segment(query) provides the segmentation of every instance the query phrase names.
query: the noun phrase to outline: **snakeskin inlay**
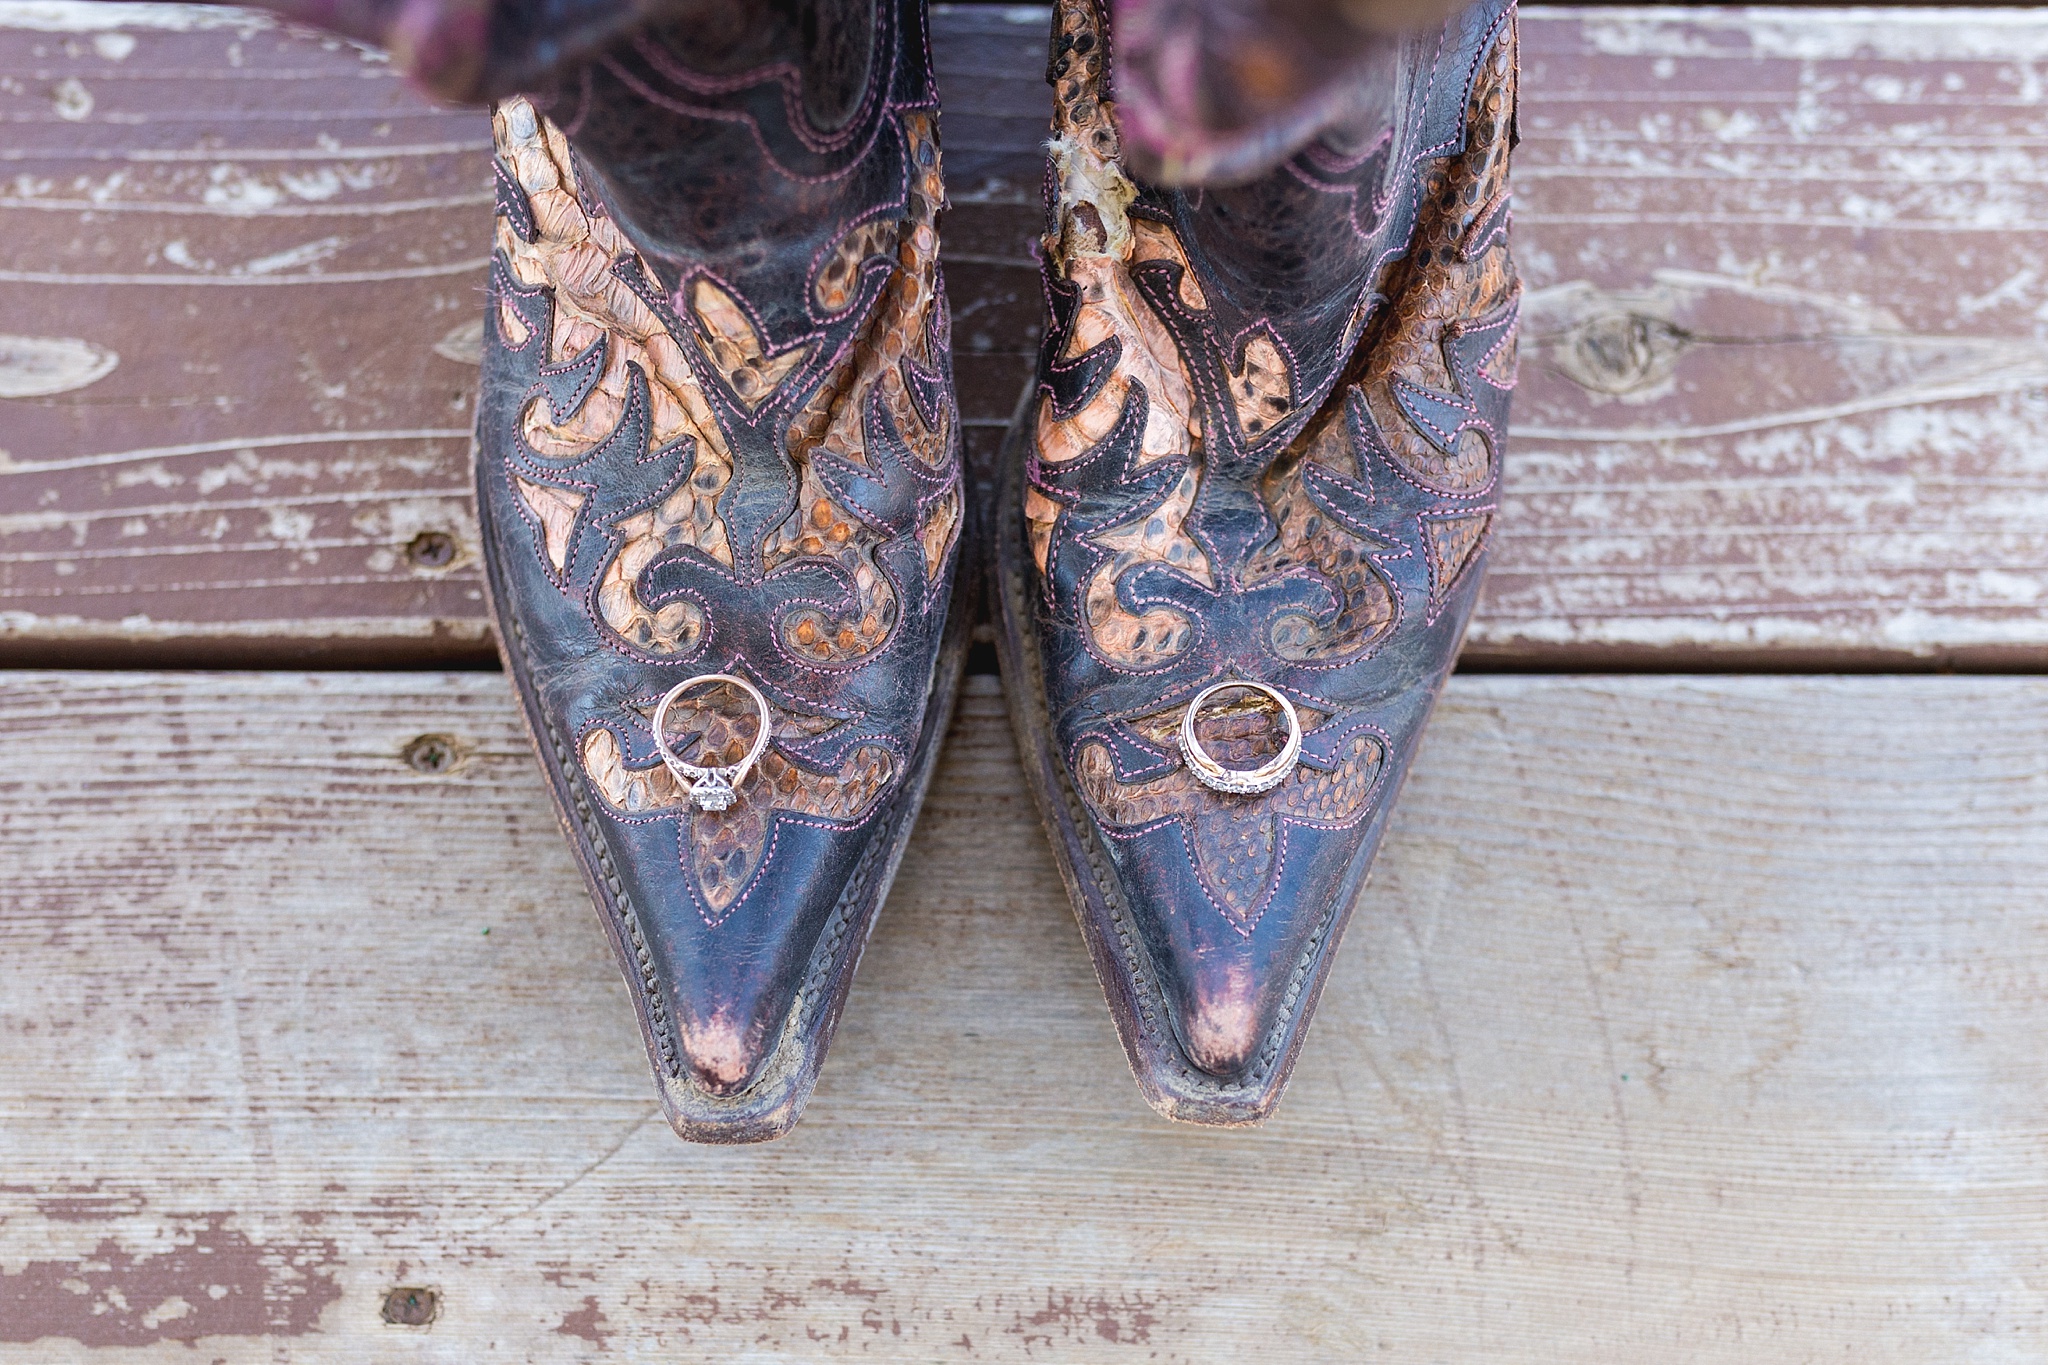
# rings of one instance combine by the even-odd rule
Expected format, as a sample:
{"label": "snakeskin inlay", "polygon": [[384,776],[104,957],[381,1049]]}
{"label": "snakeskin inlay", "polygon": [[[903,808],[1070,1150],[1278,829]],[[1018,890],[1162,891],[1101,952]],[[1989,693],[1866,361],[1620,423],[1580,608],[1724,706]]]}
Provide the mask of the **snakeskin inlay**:
{"label": "snakeskin inlay", "polygon": [[[1114,347],[1117,359],[1107,378],[1077,410],[1063,414],[1051,401],[1039,405],[1035,434],[1037,459],[1048,465],[1080,460],[1111,434],[1129,411],[1140,412],[1144,426],[1136,465],[1184,459],[1188,466],[1161,504],[1093,538],[1109,554],[1091,576],[1085,592],[1087,617],[1095,646],[1106,658],[1125,668],[1153,668],[1187,648],[1193,625],[1185,613],[1165,605],[1137,611],[1126,606],[1118,584],[1140,566],[1161,565],[1213,589],[1215,581],[1206,553],[1183,528],[1200,486],[1200,418],[1191,381],[1170,333],[1140,295],[1130,269],[1132,258],[1176,260],[1185,268],[1185,256],[1164,225],[1130,220],[1124,212],[1134,192],[1119,168],[1113,106],[1101,93],[1106,54],[1098,13],[1091,4],[1067,4],[1057,8],[1054,20],[1071,42],[1063,60],[1071,69],[1055,72],[1054,158],[1062,193],[1060,227],[1045,243],[1048,256],[1080,293],[1075,319],[1059,363],[1075,363],[1105,347]],[[1041,496],[1026,507],[1033,544],[1041,563],[1057,507]]]}
{"label": "snakeskin inlay", "polygon": [[[1285,822],[1332,827],[1352,824],[1364,811],[1386,755],[1381,740],[1367,731],[1346,738],[1330,771],[1299,765],[1276,790],[1257,797],[1224,796],[1202,785],[1183,767],[1146,780],[1121,781],[1106,745],[1085,742],[1075,760],[1074,773],[1078,790],[1106,827],[1129,831],[1173,819],[1181,822],[1200,877],[1220,906],[1244,928],[1255,924],[1263,910]],[[1276,754],[1285,738],[1269,700],[1241,695],[1205,710],[1196,727],[1205,751],[1230,768],[1253,769]],[[1169,751],[1182,719],[1182,708],[1175,707],[1131,720],[1130,727],[1157,748]],[[1300,714],[1303,727],[1313,728],[1328,717],[1307,709]]]}
{"label": "snakeskin inlay", "polygon": [[813,288],[814,300],[820,312],[829,315],[841,313],[852,304],[859,291],[861,272],[869,260],[891,258],[896,254],[901,234],[901,223],[895,219],[878,219],[859,223],[841,237],[819,270]]}
{"label": "snakeskin inlay", "polygon": [[[820,736],[837,724],[829,718],[794,713],[771,705],[774,741],[738,788],[736,804],[720,812],[697,809],[665,763],[629,767],[617,736],[607,727],[593,728],[583,738],[579,751],[583,768],[602,800],[616,815],[630,820],[683,809],[688,863],[709,918],[714,922],[732,907],[758,869],[770,844],[771,818],[775,812],[851,824],[861,821],[887,790],[897,770],[893,757],[879,745],[854,748],[837,772],[816,774],[798,766],[778,749],[778,742]],[[758,715],[750,698],[722,683],[696,694],[670,711],[669,739],[680,760],[703,767],[728,766],[741,760],[755,737]],[[653,707],[636,710],[651,724]]]}
{"label": "snakeskin inlay", "polygon": [[731,392],[752,412],[773,395],[786,377],[808,359],[811,349],[809,344],[791,347],[776,355],[767,356],[759,330],[737,299],[707,278],[701,276],[692,282],[689,292],[690,310],[704,340],[706,353]]}
{"label": "snakeskin inlay", "polygon": [[[1429,486],[1460,494],[1483,490],[1492,480],[1503,433],[1492,429],[1472,391],[1480,383],[1505,391],[1515,384],[1516,333],[1514,327],[1480,329],[1513,307],[1520,291],[1506,236],[1511,134],[1516,95],[1516,29],[1505,25],[1475,79],[1468,104],[1466,150],[1431,166],[1423,181],[1421,211],[1411,249],[1386,291],[1393,304],[1362,348],[1358,389],[1394,459]],[[1489,338],[1482,348],[1460,343],[1475,331]]]}
{"label": "snakeskin inlay", "polygon": [[[894,242],[893,265],[879,305],[851,352],[790,424],[786,447],[799,472],[798,506],[764,546],[765,568],[772,570],[798,555],[832,558],[845,568],[855,587],[855,610],[841,617],[813,607],[793,611],[785,624],[785,640],[797,653],[823,663],[844,664],[868,655],[886,640],[900,610],[893,587],[874,561],[874,552],[888,537],[851,513],[830,491],[820,465],[852,466],[856,477],[907,480],[913,476],[886,467],[894,456],[876,447],[899,443],[929,472],[944,467],[952,435],[943,405],[928,415],[913,396],[914,385],[937,383],[944,323],[938,286],[937,214],[944,200],[937,138],[929,115],[913,113],[903,119],[915,173],[906,216],[900,224],[866,224],[844,237],[814,287],[822,304],[847,299],[869,254]],[[916,532],[925,553],[927,581],[936,580],[960,525],[960,494],[956,484],[924,510]]]}
{"label": "snakeskin inlay", "polygon": [[[518,285],[549,291],[552,321],[544,361],[562,369],[590,360],[602,366],[574,412],[557,416],[546,393],[530,398],[521,416],[520,433],[537,455],[564,463],[585,457],[615,435],[626,415],[634,372],[646,378],[648,447],[657,450],[688,440],[696,451],[692,471],[654,507],[620,522],[621,540],[601,577],[596,599],[600,618],[620,638],[653,655],[688,652],[703,634],[702,608],[686,600],[652,607],[639,598],[639,574],[660,552],[686,544],[729,566],[732,553],[716,502],[731,477],[733,458],[683,350],[647,301],[613,267],[639,272],[653,290],[653,277],[616,224],[582,203],[566,138],[522,97],[498,104],[493,117],[498,156],[525,198],[534,231],[528,242],[502,214],[496,225],[496,244]],[[568,540],[559,517],[575,496],[547,497],[522,489],[523,499],[547,529],[550,558],[561,572],[556,543]]]}
{"label": "snakeskin inlay", "polygon": [[1292,406],[1290,373],[1284,358],[1270,337],[1260,334],[1247,340],[1242,364],[1230,371],[1228,386],[1234,412],[1241,430],[1249,440],[1256,441],[1288,414]]}
{"label": "snakeskin inlay", "polygon": [[508,302],[500,302],[495,311],[495,316],[499,332],[508,347],[514,350],[522,350],[532,338],[532,332],[515,308]]}
{"label": "snakeskin inlay", "polygon": [[522,500],[541,525],[546,557],[558,581],[566,570],[569,550],[578,516],[586,500],[585,495],[572,490],[535,482],[515,475],[514,482]]}
{"label": "snakeskin inlay", "polygon": [[1282,613],[1269,631],[1269,644],[1278,657],[1291,661],[1322,664],[1360,657],[1391,633],[1399,617],[1399,603],[1389,582],[1373,561],[1372,552],[1386,548],[1329,513],[1311,494],[1302,465],[1309,462],[1343,480],[1355,480],[1358,471],[1348,428],[1341,420],[1320,425],[1300,447],[1282,456],[1260,481],[1260,494],[1277,529],[1276,537],[1250,559],[1243,574],[1248,584],[1264,584],[1305,566],[1313,569],[1335,591],[1338,607],[1333,617],[1321,618],[1302,613]]}
{"label": "snakeskin inlay", "polygon": [[1165,565],[1207,587],[1216,585],[1206,555],[1184,528],[1199,486],[1200,466],[1190,462],[1163,502],[1131,521],[1091,536],[1091,543],[1111,552],[1089,577],[1085,591],[1085,614],[1099,650],[1126,667],[1145,668],[1166,660],[1187,648],[1193,625],[1185,612],[1163,606],[1137,612],[1125,607],[1117,586],[1125,574],[1141,565]]}
{"label": "snakeskin inlay", "polygon": [[1164,224],[1145,218],[1131,220],[1133,235],[1133,263],[1159,262],[1179,267],[1176,293],[1182,305],[1193,312],[1202,312],[1208,308],[1207,298],[1180,242],[1173,230]]}
{"label": "snakeskin inlay", "polygon": [[1440,601],[1474,561],[1491,528],[1493,512],[1488,510],[1462,513],[1427,514],[1421,518],[1431,570],[1433,601]]}

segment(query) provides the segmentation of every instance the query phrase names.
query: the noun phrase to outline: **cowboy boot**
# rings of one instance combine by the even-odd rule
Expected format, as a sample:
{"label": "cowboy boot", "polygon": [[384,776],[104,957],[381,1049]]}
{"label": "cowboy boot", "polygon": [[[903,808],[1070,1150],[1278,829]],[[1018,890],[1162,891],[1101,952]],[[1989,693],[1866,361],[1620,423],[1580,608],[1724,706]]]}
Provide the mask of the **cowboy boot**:
{"label": "cowboy boot", "polygon": [[507,97],[494,108],[499,194],[475,469],[489,583],[501,646],[561,816],[628,981],[665,1112],[681,1137],[710,1143],[764,1140],[788,1130],[806,1100],[925,789],[961,674],[966,615],[952,610],[962,513],[958,434],[935,224],[942,198],[935,104],[920,0],[809,0],[803,5],[712,4],[639,30],[531,97]]}
{"label": "cowboy boot", "polygon": [[1178,191],[1134,181],[1124,163],[1102,7],[1094,0],[1058,0],[1049,73],[1055,95],[1044,278],[1051,309],[1038,382],[1014,426],[998,523],[1002,654],[1021,751],[1121,1038],[1147,1101],[1169,1117],[1219,1125],[1258,1122],[1276,1104],[1429,711],[1453,663],[1485,560],[1514,366],[1517,287],[1506,240],[1516,32],[1507,0],[1486,0],[1431,34],[1389,48],[1384,116],[1326,130],[1275,170],[1239,188]]}

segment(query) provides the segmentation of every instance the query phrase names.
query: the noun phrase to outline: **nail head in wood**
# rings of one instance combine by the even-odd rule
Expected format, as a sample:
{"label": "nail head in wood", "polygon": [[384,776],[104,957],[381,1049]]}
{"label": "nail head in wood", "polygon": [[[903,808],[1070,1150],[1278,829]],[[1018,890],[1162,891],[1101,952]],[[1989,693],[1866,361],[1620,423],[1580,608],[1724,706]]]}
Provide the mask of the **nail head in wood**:
{"label": "nail head in wood", "polygon": [[426,531],[418,534],[409,542],[406,552],[409,561],[417,566],[432,569],[444,569],[453,564],[457,554],[457,546],[454,537],[443,531]]}
{"label": "nail head in wood", "polygon": [[462,759],[462,748],[452,736],[438,734],[427,734],[416,737],[404,746],[400,754],[407,766],[420,773],[439,776],[452,772]]}
{"label": "nail head in wood", "polygon": [[440,1304],[438,1291],[429,1287],[395,1287],[386,1295],[381,1311],[382,1321],[395,1326],[424,1327],[433,1322],[438,1315]]}

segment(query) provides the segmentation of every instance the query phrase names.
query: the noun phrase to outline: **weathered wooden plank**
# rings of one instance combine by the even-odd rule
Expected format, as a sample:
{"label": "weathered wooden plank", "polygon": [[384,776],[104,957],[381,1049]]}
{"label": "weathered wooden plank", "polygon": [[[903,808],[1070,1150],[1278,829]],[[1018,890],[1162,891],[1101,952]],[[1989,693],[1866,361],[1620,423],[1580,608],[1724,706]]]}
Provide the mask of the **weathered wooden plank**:
{"label": "weathered wooden plank", "polygon": [[[1429,738],[1286,1102],[1263,1131],[1170,1127],[1143,1109],[1125,1068],[1020,781],[992,679],[976,679],[808,1119],[770,1148],[689,1149],[669,1136],[650,1097],[630,1010],[544,797],[503,683],[492,675],[13,675],[1,680],[0,915],[0,1362],[671,1360],[1652,1361],[2033,1359],[2048,1351],[2048,996],[2047,681],[2017,678],[1456,678]],[[385,1325],[381,1305],[398,1286],[436,1290],[440,1317],[424,1330]],[[451,737],[456,765],[417,772],[403,756],[422,733]]]}
{"label": "weathered wooden plank", "polygon": [[2048,644],[2048,290],[2038,226],[2048,212],[2048,112],[2035,70],[2048,55],[2048,16],[2029,10],[1823,11],[1801,8],[1532,11],[1523,26],[1524,106],[1516,167],[1518,252],[1530,291],[1525,359],[1500,552],[1472,634],[1481,657],[1580,661],[1605,654],[1673,663],[1718,652],[1835,661],[1862,655],[2042,662]]}
{"label": "weathered wooden plank", "polygon": [[474,316],[487,252],[489,133],[478,113],[435,110],[408,91],[379,54],[280,28],[247,12],[181,6],[5,3],[0,15],[0,415],[0,633],[15,643],[224,649],[261,658],[344,639],[363,652],[418,658],[487,648],[464,481],[475,376]]}
{"label": "weathered wooden plank", "polygon": [[[1495,571],[1467,642],[1472,661],[1562,667],[1590,662],[1872,665],[2048,662],[2047,279],[2036,263],[2048,170],[2048,118],[2030,75],[2048,55],[2048,16],[2026,10],[1525,9],[1519,248],[1531,290],[1524,381]],[[485,247],[482,120],[421,105],[375,59],[228,11],[177,10],[145,27],[126,8],[0,1],[0,112],[13,142],[0,152],[0,308],[9,334],[75,340],[74,379],[114,352],[114,370],[71,391],[0,400],[0,657],[413,659],[486,651],[463,470],[473,372],[462,363]],[[934,17],[952,200],[946,241],[970,450],[986,462],[1032,365],[1041,305],[1028,245],[1038,226],[1042,14],[1027,7],[955,6]]]}

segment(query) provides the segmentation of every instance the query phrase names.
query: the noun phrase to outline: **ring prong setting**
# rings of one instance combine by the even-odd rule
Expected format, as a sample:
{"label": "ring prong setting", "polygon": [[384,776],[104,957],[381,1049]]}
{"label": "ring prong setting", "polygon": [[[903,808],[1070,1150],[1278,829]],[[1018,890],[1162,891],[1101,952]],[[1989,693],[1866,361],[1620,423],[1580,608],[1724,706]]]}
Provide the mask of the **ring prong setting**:
{"label": "ring prong setting", "polygon": [[710,812],[722,811],[731,807],[736,799],[736,792],[730,781],[721,773],[715,773],[692,782],[688,790],[689,797],[698,808]]}
{"label": "ring prong setting", "polygon": [[[765,697],[749,681],[730,674],[703,674],[682,681],[667,691],[656,709],[652,724],[654,741],[660,756],[693,805],[707,813],[723,812],[737,802],[737,788],[765,752],[770,742],[773,718]],[[713,683],[728,683],[740,689],[753,702],[761,721],[748,752],[737,764],[726,766],[702,766],[684,762],[671,750],[666,733],[666,719],[669,709],[686,691]]]}

